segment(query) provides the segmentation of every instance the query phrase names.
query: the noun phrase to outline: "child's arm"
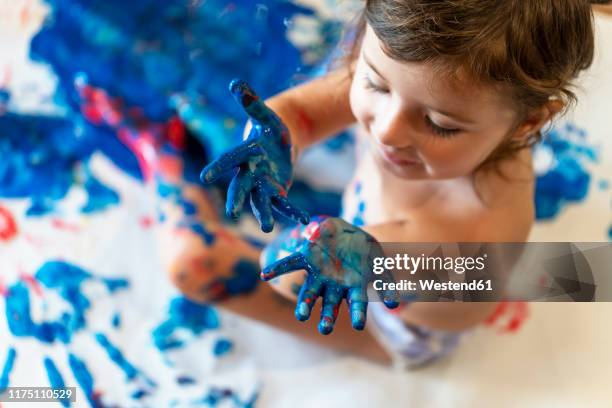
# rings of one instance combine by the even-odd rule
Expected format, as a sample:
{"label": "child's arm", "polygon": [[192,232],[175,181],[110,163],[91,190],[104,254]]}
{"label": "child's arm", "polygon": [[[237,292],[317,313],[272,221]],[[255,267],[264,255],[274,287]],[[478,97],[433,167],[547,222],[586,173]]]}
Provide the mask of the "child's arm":
{"label": "child's arm", "polygon": [[[266,104],[279,115],[288,128],[292,141],[300,151],[309,146],[334,135],[351,125],[356,121],[349,104],[349,95],[352,77],[348,68],[341,68],[326,75],[285,91],[273,97],[266,100]],[[250,123],[247,127],[246,132],[250,129]]]}

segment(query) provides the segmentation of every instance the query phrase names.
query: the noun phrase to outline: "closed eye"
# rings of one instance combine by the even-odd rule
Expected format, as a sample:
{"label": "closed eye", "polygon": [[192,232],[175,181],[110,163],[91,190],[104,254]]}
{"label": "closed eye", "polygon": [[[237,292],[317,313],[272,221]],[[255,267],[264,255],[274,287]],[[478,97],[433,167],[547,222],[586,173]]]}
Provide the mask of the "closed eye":
{"label": "closed eye", "polygon": [[448,138],[451,137],[455,136],[462,130],[460,129],[452,128],[447,128],[441,127],[435,124],[429,117],[430,116],[425,116],[425,122],[427,125],[432,131],[434,133],[439,136]]}
{"label": "closed eye", "polygon": [[364,75],[365,86],[367,90],[368,89],[371,90],[377,93],[385,94],[389,92],[389,90],[381,87],[375,84],[368,76],[369,75]]}

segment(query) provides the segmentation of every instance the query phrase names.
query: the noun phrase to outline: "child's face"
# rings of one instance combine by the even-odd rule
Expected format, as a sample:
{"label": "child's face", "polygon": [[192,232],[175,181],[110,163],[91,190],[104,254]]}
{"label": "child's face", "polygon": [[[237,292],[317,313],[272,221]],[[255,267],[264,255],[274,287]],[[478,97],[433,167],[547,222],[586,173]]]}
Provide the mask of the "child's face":
{"label": "child's face", "polygon": [[374,32],[368,26],[363,42],[351,88],[350,97],[351,108],[356,118],[372,137],[376,158],[388,169],[399,177],[409,179],[443,179],[461,177],[473,172],[509,134],[516,123],[517,116],[515,111],[499,92],[492,88],[477,87],[467,83],[452,82],[436,75],[431,65],[424,63],[400,62],[391,58],[384,53]]}

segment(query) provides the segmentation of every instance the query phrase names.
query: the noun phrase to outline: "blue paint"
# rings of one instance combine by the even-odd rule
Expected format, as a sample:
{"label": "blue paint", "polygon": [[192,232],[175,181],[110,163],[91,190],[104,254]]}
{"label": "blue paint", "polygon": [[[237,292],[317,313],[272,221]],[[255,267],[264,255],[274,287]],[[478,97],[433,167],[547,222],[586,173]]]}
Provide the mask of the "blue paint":
{"label": "blue paint", "polygon": [[129,287],[129,283],[126,279],[122,278],[99,278],[105,285],[110,293],[113,293],[121,289],[125,289]]}
{"label": "blue paint", "polygon": [[183,198],[179,198],[179,204],[180,204],[183,210],[183,214],[186,215],[196,215],[197,213],[197,208],[195,204]]}
{"label": "blue paint", "polygon": [[115,313],[112,319],[112,326],[115,328],[119,328],[121,325],[121,317],[119,313]]}
{"label": "blue paint", "polygon": [[151,394],[149,392],[143,389],[139,389],[137,390],[136,390],[129,396],[133,399],[139,400]]}
{"label": "blue paint", "polygon": [[[321,318],[318,328],[320,333],[329,334],[333,330],[341,300],[346,299],[349,306],[352,324],[355,329],[361,330],[365,327],[368,298],[366,291],[367,283],[371,278],[368,272],[372,270],[373,258],[384,256],[384,252],[375,238],[359,228],[339,218],[318,216],[308,226],[299,226],[290,231],[280,235],[276,240],[276,244],[266,249],[262,257],[266,265],[261,274],[262,279],[267,280],[298,270],[306,270],[307,278],[300,291],[295,312],[297,319],[301,321],[309,319],[313,307],[318,297],[323,296]],[[394,308],[398,306],[398,297],[395,291],[382,291],[378,293],[387,307]],[[277,256],[280,250],[294,253],[270,264]],[[387,270],[379,277],[388,282],[393,281],[392,275]]]}
{"label": "blue paint", "polygon": [[207,330],[215,329],[219,327],[219,319],[217,313],[214,308],[208,305],[195,303],[184,297],[178,297],[171,300],[167,319],[155,328],[152,333],[154,344],[160,351],[164,351],[184,346],[184,339],[179,337],[179,329],[185,329],[196,336]]}
{"label": "blue paint", "polygon": [[187,376],[179,376],[176,380],[179,385],[183,386],[192,385],[196,383],[196,381],[194,378]]}
{"label": "blue paint", "polygon": [[609,189],[610,185],[610,184],[609,180],[604,179],[600,179],[598,185],[599,189],[603,191]]}
{"label": "blue paint", "polygon": [[[138,109],[144,121],[164,123],[178,114],[201,149],[188,146],[187,150],[196,153],[187,162],[185,180],[196,180],[195,162],[200,167],[207,157],[216,157],[242,139],[242,111],[229,101],[223,89],[209,84],[228,83],[233,76],[241,76],[267,96],[277,93],[293,83],[296,72],[316,72],[315,63],[333,48],[339,36],[340,22],[319,19],[321,41],[308,50],[308,64],[304,61],[300,51],[287,40],[287,22],[296,16],[313,15],[313,10],[281,0],[239,1],[210,0],[199,2],[184,0],[162,3],[157,0],[147,0],[128,5],[118,0],[99,3],[82,0],[46,0],[51,10],[45,22],[30,44],[31,59],[48,65],[58,78],[58,91],[53,100],[65,113],[61,118],[8,114],[0,116],[0,130],[5,137],[0,143],[0,156],[8,158],[0,167],[0,196],[29,198],[32,202],[26,213],[35,217],[54,211],[58,201],[64,198],[76,177],[77,166],[88,162],[94,152],[102,152],[121,169],[140,180],[143,176],[133,152],[116,137],[118,129],[106,123],[97,123],[81,112],[86,103],[78,85],[86,84],[102,91],[112,100],[122,101],[122,107]],[[93,178],[82,180],[89,199],[82,210],[89,212],[104,210],[117,203],[120,197],[110,188]],[[121,124],[134,129],[142,124],[125,122]],[[3,91],[1,100],[6,103],[10,96]],[[147,24],[134,24],[133,21],[147,21]],[[315,50],[320,57],[312,58]],[[162,143],[160,150],[168,147]]]}
{"label": "blue paint", "polygon": [[225,277],[220,277],[207,284],[200,288],[200,292],[208,299],[215,301],[219,301],[227,298],[252,292],[256,288],[260,281],[259,277],[260,271],[258,263],[247,259],[239,259],[232,268],[232,275]]}
{"label": "blue paint", "polygon": [[233,343],[230,340],[226,339],[221,339],[216,342],[214,347],[213,352],[215,356],[219,357],[231,351],[233,347]]}
{"label": "blue paint", "polygon": [[[81,119],[75,119],[24,115],[8,113],[0,116],[0,126],[3,136],[0,140],[0,156],[4,158],[0,167],[0,197],[15,198],[30,198],[31,204],[25,214],[32,216],[39,216],[54,211],[56,202],[64,198],[75,180],[83,180],[83,186],[87,194],[88,201],[84,209],[89,212],[101,210],[118,202],[118,196],[113,190],[99,182],[87,168],[87,163],[94,151],[106,148],[106,152],[116,158],[121,156],[115,153],[120,142],[114,136],[90,131],[92,127],[84,126]],[[102,141],[103,137],[115,139],[115,144],[107,140]],[[129,165],[123,168],[129,170]]]}
{"label": "blue paint", "polygon": [[[64,388],[65,384],[64,380],[61,374],[53,361],[49,357],[45,357],[44,361],[44,365],[50,384],[51,388]],[[59,402],[65,407],[69,407],[70,403],[69,399],[60,399]]]}
{"label": "blue paint", "polygon": [[17,353],[13,347],[9,347],[8,350],[6,359],[4,364],[3,369],[0,375],[0,393],[4,390],[9,386],[10,382],[10,375],[13,368]]}
{"label": "blue paint", "polygon": [[[164,122],[176,109],[193,132],[217,155],[240,139],[240,130],[238,126],[228,129],[224,124],[227,118],[238,117],[238,111],[226,101],[220,91],[208,84],[229,82],[231,75],[241,75],[268,94],[279,92],[303,63],[299,51],[287,40],[284,20],[293,16],[312,14],[311,10],[280,0],[269,0],[256,3],[246,0],[233,1],[231,10],[225,0],[208,0],[204,2],[177,0],[170,3],[161,3],[157,0],[147,0],[128,5],[117,0],[100,3],[78,0],[47,0],[52,10],[43,29],[32,39],[31,52],[32,58],[49,63],[59,78],[60,91],[68,106],[79,104],[73,88],[74,78],[86,72],[89,82],[94,86],[105,89],[113,96],[120,96],[128,106],[139,106],[148,118]],[[254,18],[262,6],[266,8],[265,18]],[[144,20],[148,24],[133,24]],[[271,77],[265,72],[276,72]]]}
{"label": "blue paint", "polygon": [[205,227],[201,221],[196,219],[189,219],[185,218],[180,221],[177,226],[179,228],[187,228],[189,229],[201,238],[204,243],[208,246],[214,244],[215,239],[215,235],[207,231]]}
{"label": "blue paint", "polygon": [[6,317],[9,330],[14,336],[21,337],[33,337],[42,342],[47,343],[53,343],[56,339],[65,343],[69,342],[71,335],[70,315],[63,315],[59,321],[36,323],[32,320],[30,310],[30,298],[28,289],[26,284],[22,282],[18,282],[8,288],[8,295],[6,298]]}
{"label": "blue paint", "polygon": [[608,230],[608,238],[611,242],[612,240],[612,225],[611,225]]}
{"label": "blue paint", "polygon": [[98,400],[94,394],[94,381],[91,373],[83,360],[82,360],[72,353],[69,353],[68,358],[68,362],[72,372],[79,385],[81,390],[84,394],[92,407],[96,407],[100,406]]}
{"label": "blue paint", "polygon": [[194,404],[206,404],[211,407],[216,407],[225,401],[230,401],[234,407],[247,408],[253,408],[258,397],[258,393],[256,391],[247,401],[242,401],[236,393],[230,389],[226,388],[222,388],[212,387],[201,399],[191,402]]}
{"label": "blue paint", "polygon": [[568,122],[564,128],[554,129],[545,136],[539,149],[548,149],[553,155],[554,161],[551,167],[543,174],[538,175],[535,186],[535,196],[536,218],[540,220],[550,220],[557,216],[564,207],[571,203],[578,202],[584,199],[588,193],[591,177],[586,165],[597,161],[597,151],[587,144],[585,131]]}
{"label": "blue paint", "polygon": [[95,338],[98,343],[107,353],[109,357],[125,374],[127,380],[131,380],[135,378],[140,372],[137,368],[127,361],[123,354],[117,347],[113,345],[103,333],[96,333]]}
{"label": "blue paint", "polygon": [[[85,314],[91,305],[89,300],[82,292],[82,284],[89,280],[96,279],[91,274],[76,266],[65,262],[57,261],[48,261],[35,274],[35,279],[46,288],[57,292],[71,307],[71,312],[65,312],[55,320],[36,323],[31,319],[30,304],[30,295],[27,285],[23,282],[18,282],[9,287],[6,302],[6,313],[9,329],[13,335],[21,337],[33,337],[42,342],[51,343],[57,340],[66,343],[70,342],[73,333],[85,328]],[[107,287],[111,293],[121,288],[127,287],[127,282],[123,279],[100,279]]]}
{"label": "blue paint", "polygon": [[82,209],[82,213],[91,213],[103,210],[110,206],[115,205],[119,203],[119,196],[115,191],[104,185],[94,177],[91,174],[87,179],[84,185],[88,198],[87,202]]}
{"label": "blue paint", "polygon": [[270,232],[274,226],[273,210],[291,219],[306,225],[309,221],[309,215],[288,201],[287,196],[292,180],[292,146],[288,129],[278,116],[259,98],[246,82],[234,79],[230,84],[230,91],[250,118],[253,125],[247,139],[209,164],[202,170],[201,177],[203,182],[210,183],[238,167],[238,171],[229,185],[226,206],[226,215],[231,218],[237,218],[242,210],[245,200],[250,197],[252,210],[263,231]]}

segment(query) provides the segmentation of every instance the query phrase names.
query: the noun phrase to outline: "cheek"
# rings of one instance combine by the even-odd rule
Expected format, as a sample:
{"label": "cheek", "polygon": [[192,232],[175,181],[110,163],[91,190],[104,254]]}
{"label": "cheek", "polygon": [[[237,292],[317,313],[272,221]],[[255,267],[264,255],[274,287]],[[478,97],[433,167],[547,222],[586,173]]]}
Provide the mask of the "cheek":
{"label": "cheek", "polygon": [[458,174],[466,174],[474,170],[488,157],[498,144],[498,139],[494,137],[472,135],[459,135],[460,140],[434,140],[429,143],[424,143],[418,147],[425,164],[430,168],[430,172],[440,176],[454,176]]}

